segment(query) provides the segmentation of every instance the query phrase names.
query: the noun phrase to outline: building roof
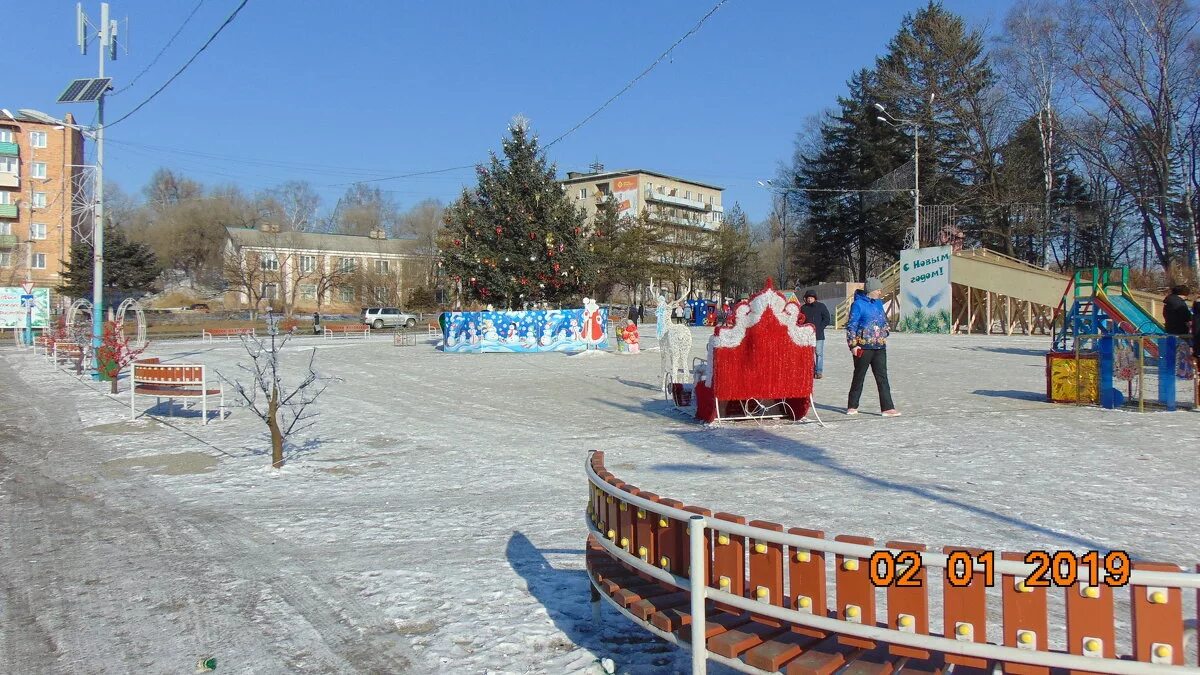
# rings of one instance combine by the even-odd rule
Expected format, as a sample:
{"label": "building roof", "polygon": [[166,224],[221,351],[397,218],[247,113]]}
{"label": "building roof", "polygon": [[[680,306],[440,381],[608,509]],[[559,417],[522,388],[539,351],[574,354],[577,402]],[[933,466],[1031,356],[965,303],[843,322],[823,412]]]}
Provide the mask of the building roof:
{"label": "building roof", "polygon": [[596,180],[641,174],[645,174],[700,186],[719,191],[723,191],[723,187],[644,169],[629,169],[631,170],[608,171],[597,173],[586,173],[561,180],[561,183],[591,182]]}
{"label": "building roof", "polygon": [[290,231],[282,232],[267,232],[252,228],[226,227],[227,233],[235,246],[240,247],[304,249],[332,253],[368,253],[402,255],[415,255],[419,253],[420,242],[414,238],[395,239],[375,239],[368,236]]}
{"label": "building roof", "polygon": [[[0,124],[8,122],[17,122],[25,124],[39,124],[48,126],[71,125],[75,125],[75,119],[71,113],[67,113],[65,117],[61,120],[48,115],[44,116],[49,120],[54,120],[53,124],[48,120],[39,119],[28,114],[26,109],[14,110],[0,107]],[[34,110],[30,112],[38,113],[39,111]]]}

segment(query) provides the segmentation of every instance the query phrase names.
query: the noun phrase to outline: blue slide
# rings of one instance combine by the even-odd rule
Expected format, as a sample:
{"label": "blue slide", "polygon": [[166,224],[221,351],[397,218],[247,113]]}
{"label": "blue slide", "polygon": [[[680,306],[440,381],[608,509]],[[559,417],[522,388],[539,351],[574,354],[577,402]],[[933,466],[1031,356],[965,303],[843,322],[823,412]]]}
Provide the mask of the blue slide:
{"label": "blue slide", "polygon": [[1122,295],[1105,295],[1105,299],[1111,307],[1119,313],[1118,320],[1124,320],[1133,326],[1136,332],[1144,334],[1165,334],[1164,327],[1138,304],[1129,298]]}

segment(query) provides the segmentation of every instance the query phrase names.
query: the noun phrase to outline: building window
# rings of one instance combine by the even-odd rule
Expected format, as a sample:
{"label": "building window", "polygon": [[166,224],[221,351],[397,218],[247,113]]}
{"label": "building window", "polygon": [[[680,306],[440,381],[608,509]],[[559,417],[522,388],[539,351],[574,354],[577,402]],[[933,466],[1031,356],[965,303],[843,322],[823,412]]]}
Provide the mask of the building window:
{"label": "building window", "polygon": [[586,199],[588,196],[588,188],[584,187],[579,188],[578,197],[580,199]]}
{"label": "building window", "polygon": [[374,287],[374,293],[375,301],[379,303],[383,303],[387,302],[389,294],[387,288],[383,287]]}
{"label": "building window", "polygon": [[6,156],[0,156],[0,173],[17,174],[18,172],[18,161],[16,157]]}
{"label": "building window", "polygon": [[692,191],[688,190],[686,191],[685,192],[685,198],[690,200],[691,198],[691,192]]}
{"label": "building window", "polygon": [[355,298],[355,291],[353,287],[343,286],[339,288],[340,300],[345,303],[353,302]]}
{"label": "building window", "polygon": [[264,271],[278,271],[279,267],[279,263],[277,257],[274,253],[263,253],[260,258],[260,268]]}
{"label": "building window", "polygon": [[310,301],[316,299],[316,284],[301,284],[298,289],[301,299]]}
{"label": "building window", "polygon": [[13,143],[13,137],[12,130],[7,128],[0,128],[0,142],[9,143]]}
{"label": "building window", "polygon": [[42,192],[33,192],[32,197],[32,204],[33,208],[45,208],[47,205],[47,200],[46,193]]}
{"label": "building window", "polygon": [[0,191],[0,205],[11,205],[13,202],[12,197],[12,193],[5,191]]}
{"label": "building window", "polygon": [[32,223],[30,226],[30,239],[39,240],[43,240],[47,238],[47,225],[43,223]]}
{"label": "building window", "polygon": [[375,273],[385,274],[389,272],[390,266],[390,261],[381,259],[375,261]]}
{"label": "building window", "polygon": [[0,268],[6,268],[11,267],[12,263],[12,258],[11,253],[3,250],[0,254]]}
{"label": "building window", "polygon": [[315,256],[300,256],[300,271],[303,273],[312,273],[315,269],[315,264],[316,260]]}
{"label": "building window", "polygon": [[46,148],[48,139],[46,131],[30,131],[30,144],[32,148]]}
{"label": "building window", "polygon": [[33,253],[31,259],[31,265],[32,269],[46,269],[46,253]]}
{"label": "building window", "polygon": [[0,221],[0,235],[12,235],[12,223],[7,221]]}
{"label": "building window", "polygon": [[44,162],[33,162],[32,165],[31,174],[33,178],[43,179],[47,178],[47,164]]}
{"label": "building window", "polygon": [[340,268],[342,272],[353,272],[357,266],[357,258],[345,258],[340,258]]}

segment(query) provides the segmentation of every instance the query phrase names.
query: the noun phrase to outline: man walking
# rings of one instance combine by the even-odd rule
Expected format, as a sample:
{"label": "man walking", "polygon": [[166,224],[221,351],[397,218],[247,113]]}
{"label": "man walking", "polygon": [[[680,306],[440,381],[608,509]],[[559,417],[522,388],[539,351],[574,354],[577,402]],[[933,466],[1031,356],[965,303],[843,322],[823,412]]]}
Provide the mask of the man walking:
{"label": "man walking", "polygon": [[1190,293],[1189,287],[1185,285],[1176,285],[1171,290],[1171,294],[1164,299],[1163,310],[1165,332],[1170,335],[1187,336],[1191,334],[1192,313],[1187,304],[1187,297]]}
{"label": "man walking", "polygon": [[814,326],[816,337],[816,353],[814,379],[823,379],[823,354],[825,338],[825,328],[831,323],[828,308],[819,300],[814,290],[807,290],[804,295],[804,302],[803,311],[808,322]]}
{"label": "man walking", "polygon": [[866,372],[870,368],[876,382],[880,400],[880,408],[884,417],[900,416],[892,401],[887,372],[886,341],[890,331],[882,300],[882,284],[878,278],[872,277],[867,279],[864,289],[855,291],[846,328],[847,342],[853,356],[854,367],[846,414],[857,415]]}

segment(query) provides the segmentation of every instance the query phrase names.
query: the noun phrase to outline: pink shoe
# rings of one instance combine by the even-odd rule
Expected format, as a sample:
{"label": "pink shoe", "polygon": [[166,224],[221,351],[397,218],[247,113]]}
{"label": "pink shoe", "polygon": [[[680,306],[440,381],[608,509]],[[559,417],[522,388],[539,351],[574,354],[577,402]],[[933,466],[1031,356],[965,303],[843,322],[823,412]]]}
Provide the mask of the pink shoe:
{"label": "pink shoe", "polygon": [[857,415],[858,413],[858,409],[856,408],[847,408],[846,413],[848,415]]}
{"label": "pink shoe", "polygon": [[902,415],[899,411],[895,409],[889,409],[881,413],[883,417],[896,417]]}

